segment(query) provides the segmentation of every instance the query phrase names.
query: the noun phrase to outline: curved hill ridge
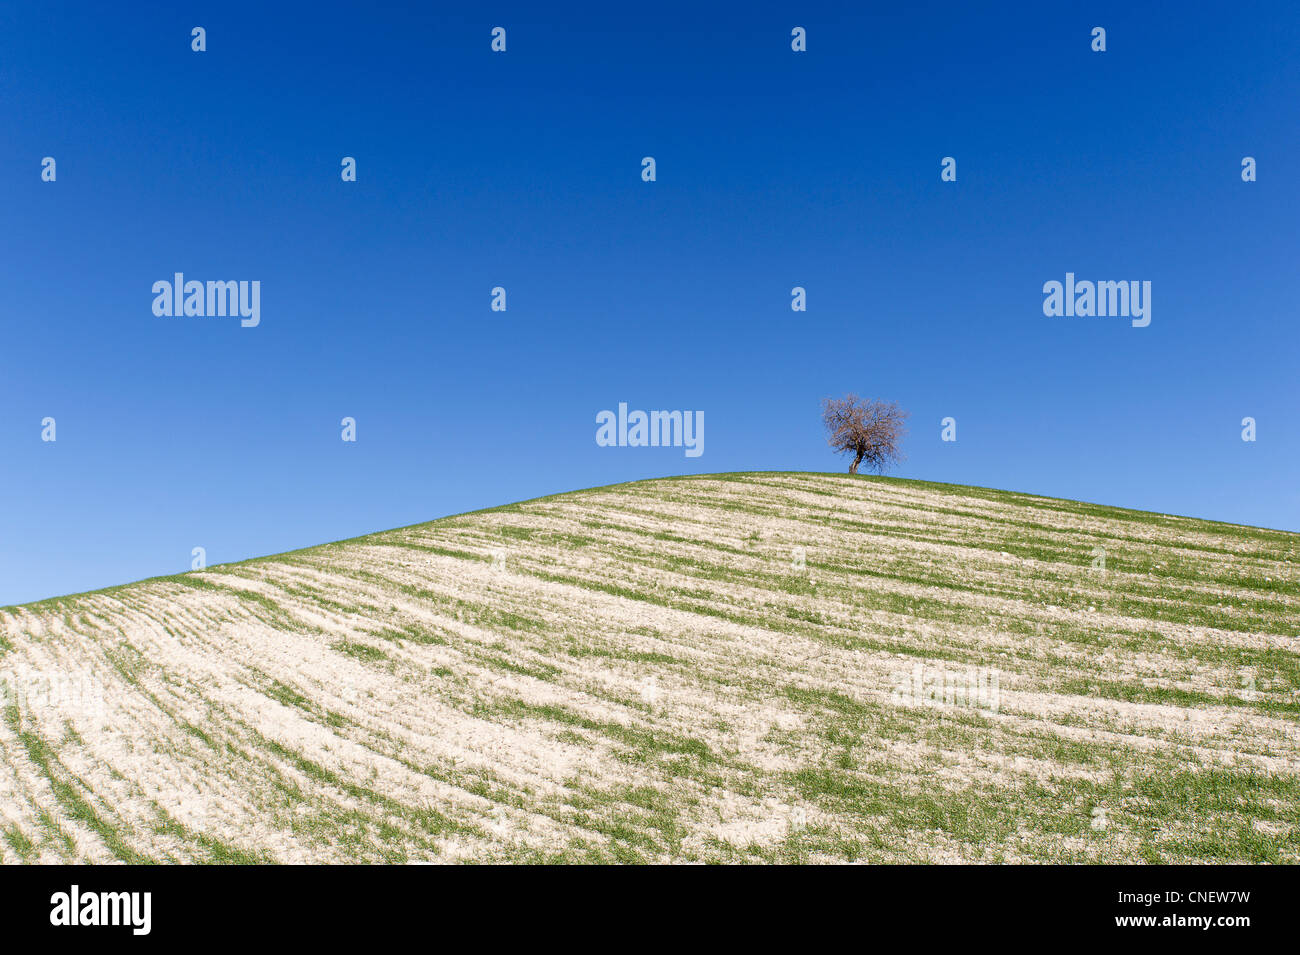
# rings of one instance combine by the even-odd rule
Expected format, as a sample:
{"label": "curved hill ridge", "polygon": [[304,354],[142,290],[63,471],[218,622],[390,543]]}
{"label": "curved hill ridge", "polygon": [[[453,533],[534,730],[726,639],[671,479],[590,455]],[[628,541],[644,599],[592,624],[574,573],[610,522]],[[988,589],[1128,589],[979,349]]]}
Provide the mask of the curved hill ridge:
{"label": "curved hill ridge", "polygon": [[1239,861],[1300,862],[1300,535],[974,488],[842,475],[755,473],[663,479],[564,494],[309,549],[0,611],[0,674],[6,693],[0,729],[0,861]]}

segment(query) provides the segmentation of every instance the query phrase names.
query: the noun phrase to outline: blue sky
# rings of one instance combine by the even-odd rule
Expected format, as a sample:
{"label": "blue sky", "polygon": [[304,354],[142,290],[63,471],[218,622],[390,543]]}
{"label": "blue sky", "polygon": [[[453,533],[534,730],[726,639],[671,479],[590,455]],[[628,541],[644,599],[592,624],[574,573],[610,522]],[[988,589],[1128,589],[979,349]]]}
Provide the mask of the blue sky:
{"label": "blue sky", "polygon": [[[1129,3],[824,5],[803,3],[603,8],[528,4],[9,4],[0,13],[0,137],[3,374],[0,379],[0,603],[20,602],[188,569],[195,545],[215,564],[305,546],[541,494],[659,475],[759,469],[843,470],[820,431],[818,400],[850,390],[899,400],[913,415],[900,476],[989,486],[1280,528],[1300,529],[1297,295],[1300,7],[1290,3],[1137,6]],[[1042,285],[1070,271],[1080,278],[1151,280],[1153,321],[1044,317]],[[618,405],[705,412],[705,450],[597,447],[595,414]],[[261,281],[261,322],[153,315],[151,284],[178,271],[193,279]],[[958,182],[940,182],[941,157],[957,158]],[[807,28],[808,52],[790,51],[791,27]],[[357,158],[357,182],[340,181],[341,157]],[[1258,182],[1241,181],[1241,157],[1257,158]],[[507,28],[507,52],[490,52],[492,27]],[[507,288],[507,312],[489,310],[492,287]],[[207,29],[207,52],[190,51],[191,27]],[[958,441],[940,441],[942,417],[957,418]],[[793,286],[807,288],[808,311],[790,311]],[[1107,52],[1090,50],[1092,27],[1107,28]],[[340,441],[342,417],[357,419],[357,442]],[[1257,419],[1258,441],[1241,441],[1242,417]],[[40,441],[43,417],[57,419],[57,442]],[[42,157],[57,159],[57,181],[41,182]],[[640,180],[645,155],[657,159],[657,182]]]}

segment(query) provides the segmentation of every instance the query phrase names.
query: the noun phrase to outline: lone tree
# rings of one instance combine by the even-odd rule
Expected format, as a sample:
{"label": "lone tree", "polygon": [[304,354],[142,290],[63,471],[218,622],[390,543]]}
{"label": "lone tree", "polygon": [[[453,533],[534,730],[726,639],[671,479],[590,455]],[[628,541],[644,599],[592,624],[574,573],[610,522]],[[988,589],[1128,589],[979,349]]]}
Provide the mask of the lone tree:
{"label": "lone tree", "polygon": [[900,449],[901,440],[906,432],[905,423],[909,413],[901,409],[896,402],[885,402],[879,399],[865,400],[851,393],[840,399],[827,398],[822,401],[822,418],[828,433],[828,442],[836,452],[853,452],[854,458],[848,470],[850,474],[858,473],[859,466],[865,461],[868,467],[880,473],[890,465],[903,459]]}

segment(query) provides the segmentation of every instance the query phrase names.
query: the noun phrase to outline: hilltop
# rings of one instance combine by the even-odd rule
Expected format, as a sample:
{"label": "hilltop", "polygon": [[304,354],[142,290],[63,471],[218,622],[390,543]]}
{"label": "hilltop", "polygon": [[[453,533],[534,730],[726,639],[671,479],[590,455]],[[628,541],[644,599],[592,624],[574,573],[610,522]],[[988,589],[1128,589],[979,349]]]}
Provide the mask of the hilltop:
{"label": "hilltop", "polygon": [[653,480],[568,493],[285,554],[0,610],[0,670],[8,690],[0,727],[0,862],[279,861],[1297,862],[1300,858],[1300,535],[984,489],[848,475],[749,473]]}

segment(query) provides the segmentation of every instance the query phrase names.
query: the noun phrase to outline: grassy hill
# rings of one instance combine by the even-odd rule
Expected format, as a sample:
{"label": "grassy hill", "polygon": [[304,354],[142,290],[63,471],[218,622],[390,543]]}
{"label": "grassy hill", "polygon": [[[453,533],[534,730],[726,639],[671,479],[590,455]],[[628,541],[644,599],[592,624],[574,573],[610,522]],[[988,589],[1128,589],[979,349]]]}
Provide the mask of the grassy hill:
{"label": "grassy hill", "polygon": [[656,480],[569,493],[286,554],[0,611],[0,677],[7,689],[0,729],[0,860],[19,861],[1171,861],[1300,861],[1300,535],[960,486],[823,474],[751,473]]}

